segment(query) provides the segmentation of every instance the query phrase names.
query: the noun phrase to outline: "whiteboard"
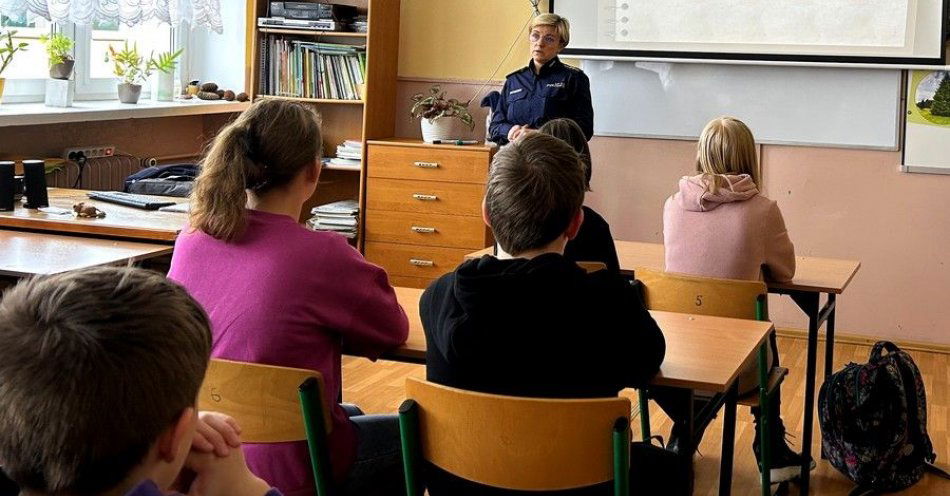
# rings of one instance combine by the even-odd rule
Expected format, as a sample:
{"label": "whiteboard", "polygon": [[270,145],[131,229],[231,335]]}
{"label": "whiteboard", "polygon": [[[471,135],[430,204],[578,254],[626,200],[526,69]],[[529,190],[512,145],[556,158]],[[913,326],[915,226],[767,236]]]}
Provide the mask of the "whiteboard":
{"label": "whiteboard", "polygon": [[947,64],[945,45],[948,35],[948,2],[943,0],[561,0],[552,1],[554,12],[571,20],[571,40],[564,54],[580,58],[607,58],[615,60],[647,59],[712,61],[735,60],[757,61],[764,64],[811,63],[853,64],[904,67],[915,65],[940,66]]}
{"label": "whiteboard", "polygon": [[775,144],[812,145],[896,150],[898,146],[901,70],[887,70],[715,64],[601,61],[584,60],[581,65],[591,82],[595,135],[696,139],[709,119],[729,114],[747,123],[759,142]]}

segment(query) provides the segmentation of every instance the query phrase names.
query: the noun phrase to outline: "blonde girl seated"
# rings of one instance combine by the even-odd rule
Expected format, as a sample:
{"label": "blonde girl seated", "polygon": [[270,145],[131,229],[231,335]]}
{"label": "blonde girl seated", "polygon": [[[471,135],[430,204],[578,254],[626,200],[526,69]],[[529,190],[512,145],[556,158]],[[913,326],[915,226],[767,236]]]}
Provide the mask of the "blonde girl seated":
{"label": "blonde girl seated", "polygon": [[[754,138],[748,127],[735,117],[720,117],[708,123],[700,136],[697,153],[697,175],[680,178],[677,192],[666,201],[664,209],[664,235],[666,271],[718,278],[757,280],[765,278],[778,281],[789,281],[795,273],[794,247],[789,238],[781,212],[777,204],[760,193],[761,175]],[[780,395],[776,394],[769,410],[773,416],[771,433],[772,459],[771,480],[778,483],[798,476],[803,462],[801,455],[792,451],[785,442],[785,430],[780,415]],[[662,392],[655,398],[675,421],[671,441],[675,445],[686,423],[684,416],[688,410],[682,397]],[[740,378],[740,389],[749,390],[758,386],[754,368]],[[755,456],[759,459],[759,409],[752,409],[756,422],[756,434],[753,446]],[[778,366],[778,356],[774,333],[771,338],[772,366]]]}

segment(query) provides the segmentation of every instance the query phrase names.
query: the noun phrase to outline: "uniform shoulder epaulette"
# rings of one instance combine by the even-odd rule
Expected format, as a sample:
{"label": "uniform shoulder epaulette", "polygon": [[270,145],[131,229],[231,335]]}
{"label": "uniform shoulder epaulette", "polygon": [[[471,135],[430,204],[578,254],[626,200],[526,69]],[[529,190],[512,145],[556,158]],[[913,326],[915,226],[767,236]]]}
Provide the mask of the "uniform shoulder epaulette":
{"label": "uniform shoulder epaulette", "polygon": [[505,76],[507,80],[507,78],[529,69],[528,65],[518,69],[514,71],[513,71]]}

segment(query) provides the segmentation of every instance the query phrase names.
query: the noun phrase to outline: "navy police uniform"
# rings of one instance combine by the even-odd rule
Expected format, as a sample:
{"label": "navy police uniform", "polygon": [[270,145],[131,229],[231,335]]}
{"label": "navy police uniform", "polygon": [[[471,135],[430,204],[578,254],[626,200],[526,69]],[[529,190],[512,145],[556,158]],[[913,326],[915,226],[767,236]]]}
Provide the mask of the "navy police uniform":
{"label": "navy police uniform", "polygon": [[593,114],[589,78],[579,69],[565,64],[556,57],[542,66],[539,73],[535,73],[533,60],[525,67],[508,75],[501,93],[501,97],[493,108],[492,118],[489,130],[489,139],[499,144],[506,144],[508,133],[513,126],[519,125],[537,129],[547,121],[557,118],[570,118],[580,126],[589,141],[593,134]]}

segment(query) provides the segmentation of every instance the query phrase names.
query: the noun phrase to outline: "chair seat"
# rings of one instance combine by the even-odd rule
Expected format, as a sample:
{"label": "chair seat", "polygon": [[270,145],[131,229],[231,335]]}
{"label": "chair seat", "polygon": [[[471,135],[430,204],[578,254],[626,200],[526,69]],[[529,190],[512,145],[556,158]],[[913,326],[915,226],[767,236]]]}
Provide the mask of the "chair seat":
{"label": "chair seat", "polygon": [[[771,371],[768,379],[767,388],[768,394],[771,394],[774,390],[778,388],[784,379],[789,374],[789,369],[782,367],[774,367]],[[737,399],[737,404],[751,407],[755,407],[759,406],[759,391],[755,390]]]}

